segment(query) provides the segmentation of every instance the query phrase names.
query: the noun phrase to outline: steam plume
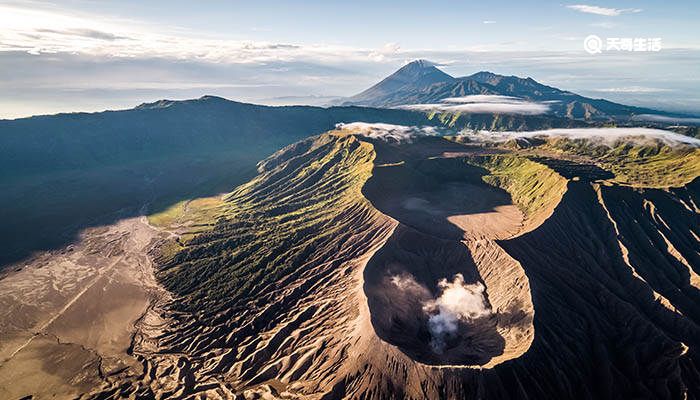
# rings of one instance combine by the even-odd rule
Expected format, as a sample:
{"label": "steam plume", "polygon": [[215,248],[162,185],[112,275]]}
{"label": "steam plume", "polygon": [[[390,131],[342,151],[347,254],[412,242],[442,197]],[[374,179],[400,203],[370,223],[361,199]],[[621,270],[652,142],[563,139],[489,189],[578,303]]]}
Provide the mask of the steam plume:
{"label": "steam plume", "polygon": [[474,284],[465,284],[463,274],[455,274],[452,283],[443,278],[438,284],[441,292],[438,298],[425,302],[422,310],[429,315],[428,326],[432,338],[430,344],[436,353],[443,353],[446,345],[446,340],[458,330],[460,321],[467,322],[492,314],[483,295],[485,288],[481,281]]}

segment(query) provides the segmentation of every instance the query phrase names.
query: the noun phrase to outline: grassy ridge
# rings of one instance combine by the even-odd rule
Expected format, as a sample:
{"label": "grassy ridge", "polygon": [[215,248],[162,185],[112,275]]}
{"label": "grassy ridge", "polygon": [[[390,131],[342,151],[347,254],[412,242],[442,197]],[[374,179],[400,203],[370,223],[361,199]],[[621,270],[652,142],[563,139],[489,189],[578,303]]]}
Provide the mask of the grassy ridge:
{"label": "grassy ridge", "polygon": [[686,184],[700,175],[700,149],[689,146],[670,146],[662,142],[649,140],[642,143],[638,143],[627,141],[617,141],[609,145],[581,139],[549,139],[544,147],[556,151],[586,157],[591,159],[603,168],[615,174],[615,181],[619,183],[648,187],[678,187]]}
{"label": "grassy ridge", "polygon": [[544,165],[521,156],[513,155],[492,155],[494,156],[473,157],[468,159],[468,162],[487,169],[491,174],[481,177],[487,183],[502,188],[510,194],[514,203],[518,206],[528,219],[535,219],[558,203],[566,189],[566,180],[552,169]]}
{"label": "grassy ridge", "polygon": [[[318,265],[337,258],[343,245],[358,235],[370,235],[373,222],[377,215],[361,195],[361,187],[371,174],[374,155],[371,144],[361,142],[352,136],[328,134],[301,142],[287,148],[261,164],[262,174],[225,197],[225,203],[202,209],[208,212],[192,214],[202,216],[200,222],[188,225],[193,229],[206,223],[212,215],[212,209],[218,214],[218,220],[205,231],[200,231],[183,242],[179,250],[172,243],[165,249],[158,277],[166,287],[187,299],[177,304],[184,309],[214,311],[234,304],[270,284],[279,284],[305,271],[300,267],[316,259]],[[182,217],[182,212],[175,211],[154,217],[161,221],[172,221]]]}

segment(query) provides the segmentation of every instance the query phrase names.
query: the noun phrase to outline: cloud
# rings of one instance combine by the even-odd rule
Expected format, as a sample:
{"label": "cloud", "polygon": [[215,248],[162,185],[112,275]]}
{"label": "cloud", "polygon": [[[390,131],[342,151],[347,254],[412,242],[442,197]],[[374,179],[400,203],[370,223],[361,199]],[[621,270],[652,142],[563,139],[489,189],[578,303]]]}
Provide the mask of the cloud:
{"label": "cloud", "polygon": [[485,286],[480,282],[469,284],[465,283],[463,274],[455,274],[452,282],[442,278],[438,283],[440,294],[437,298],[424,302],[423,311],[429,315],[428,322],[428,328],[431,334],[431,346],[434,351],[439,354],[443,353],[446,345],[446,340],[458,331],[460,322],[468,322],[491,315],[491,311],[484,296]]}
{"label": "cloud", "polygon": [[510,96],[488,95],[470,95],[470,96],[446,98],[435,104],[422,104],[404,105],[396,107],[400,109],[424,111],[429,112],[452,113],[502,114],[531,115],[537,115],[547,113],[550,109],[549,104],[532,102],[522,99]]}
{"label": "cloud", "polygon": [[[584,139],[593,140],[610,145],[620,141],[638,142],[650,140],[658,140],[670,145],[688,145],[700,147],[700,139],[683,135],[670,131],[660,129],[633,127],[621,127],[619,128],[562,128],[532,131],[485,131],[462,133],[460,134],[469,136],[474,141],[502,142],[517,138],[533,138],[559,137],[571,139]],[[448,130],[439,130],[433,127],[423,127],[407,126],[379,123],[354,122],[337,124],[335,128],[377,139],[396,142],[409,142],[416,137],[425,136],[432,136],[455,133]],[[656,115],[646,114],[637,116],[638,119],[655,120],[666,122],[700,122],[700,119],[692,118],[669,118]],[[492,103],[478,103],[482,105],[488,105]]]}
{"label": "cloud", "polygon": [[642,9],[632,8],[623,9],[609,8],[591,5],[578,4],[574,5],[568,5],[565,7],[584,13],[606,16],[618,16],[623,14],[632,13],[638,13],[643,11]]}
{"label": "cloud", "polygon": [[[99,40],[108,40],[108,41],[124,39],[132,39],[128,37],[116,35],[112,33],[91,29],[68,29],[64,30],[48,29],[36,29],[35,32],[61,35],[74,36]],[[41,39],[41,35],[24,34],[31,38]]]}
{"label": "cloud", "polygon": [[384,44],[384,50],[387,52],[395,53],[399,51],[401,48],[401,46],[397,43],[391,42]]}
{"label": "cloud", "polygon": [[637,86],[631,86],[627,87],[619,87],[609,88],[591,89],[595,92],[612,93],[650,93],[669,92],[673,90],[669,89],[661,88],[656,88]]}
{"label": "cloud", "polygon": [[433,127],[418,127],[397,125],[382,123],[353,122],[351,123],[342,123],[336,124],[336,129],[340,129],[355,134],[359,134],[368,138],[384,140],[384,141],[398,143],[409,143],[417,137],[424,136],[434,136],[439,135],[439,131]]}
{"label": "cloud", "polygon": [[481,22],[484,24],[496,24],[496,21],[492,20],[485,20]]}
{"label": "cloud", "polygon": [[500,95],[467,95],[469,96],[455,97],[451,97],[440,100],[445,103],[500,103],[519,104],[525,102],[523,99],[517,97]]}
{"label": "cloud", "polygon": [[481,131],[475,134],[471,133],[466,134],[472,139],[478,141],[488,141],[501,142],[517,138],[525,138],[523,139],[535,138],[558,137],[570,139],[585,139],[598,142],[607,145],[612,145],[620,141],[627,141],[633,143],[643,143],[649,140],[657,140],[665,143],[669,145],[688,145],[696,147],[700,147],[700,139],[694,138],[669,131],[658,129],[629,127],[631,128],[587,128],[555,129],[534,131],[512,132],[499,132]]}
{"label": "cloud", "polygon": [[632,117],[633,120],[642,121],[648,121],[668,123],[700,125],[700,118],[679,118],[660,115],[648,114],[640,114]]}
{"label": "cloud", "polygon": [[106,57],[137,58],[159,57],[174,60],[196,60],[217,63],[264,63],[290,61],[302,62],[311,61],[320,63],[329,62],[383,62],[389,60],[387,56],[399,52],[399,44],[390,43],[380,49],[367,49],[318,43],[303,45],[265,41],[237,40],[198,35],[173,27],[155,26],[137,21],[111,19],[97,15],[77,14],[55,9],[45,9],[4,5],[0,5],[0,51],[23,51],[33,54],[46,54],[67,53]]}

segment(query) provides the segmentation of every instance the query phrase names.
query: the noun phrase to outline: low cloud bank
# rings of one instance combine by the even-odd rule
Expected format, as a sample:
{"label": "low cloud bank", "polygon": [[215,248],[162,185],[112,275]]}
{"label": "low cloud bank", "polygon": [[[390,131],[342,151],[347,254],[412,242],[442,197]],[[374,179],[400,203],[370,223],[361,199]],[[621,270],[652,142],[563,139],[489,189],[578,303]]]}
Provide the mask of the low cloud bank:
{"label": "low cloud bank", "polygon": [[[632,143],[647,144],[651,141],[659,141],[671,146],[683,145],[688,146],[700,147],[700,139],[694,138],[670,131],[659,129],[635,127],[622,127],[618,128],[565,128],[531,131],[483,131],[463,133],[459,133],[460,136],[466,136],[476,142],[503,142],[513,139],[521,138],[526,139],[556,137],[571,139],[586,139],[610,146],[621,141],[626,141]],[[390,142],[409,143],[414,139],[421,136],[428,136],[453,135],[458,133],[454,131],[432,127],[422,127],[408,126],[378,123],[354,122],[352,123],[338,123],[336,128],[375,139],[379,139]]]}
{"label": "low cloud bank", "polygon": [[632,120],[641,121],[647,121],[668,123],[685,124],[696,125],[700,125],[700,118],[678,118],[652,114],[641,114],[632,117]]}
{"label": "low cloud bank", "polygon": [[422,127],[408,126],[380,123],[352,122],[354,123],[342,123],[336,124],[336,129],[341,129],[373,139],[378,139],[390,142],[409,143],[416,137],[425,136],[437,136],[440,134],[437,128],[431,127]]}
{"label": "low cloud bank", "polygon": [[501,95],[467,95],[469,96],[455,97],[451,97],[441,100],[441,103],[504,103],[517,104],[525,102],[524,100],[517,97]]}
{"label": "low cloud bank", "polygon": [[642,144],[646,141],[651,140],[658,140],[669,145],[678,145],[680,144],[700,147],[700,139],[694,138],[669,131],[658,129],[629,127],[631,128],[588,128],[554,129],[534,131],[516,132],[499,132],[481,131],[475,134],[466,134],[466,136],[473,136],[476,140],[493,141],[505,141],[516,138],[533,138],[560,137],[570,139],[586,139],[610,145],[619,141],[625,141],[634,142]]}
{"label": "low cloud bank", "polygon": [[445,98],[440,103],[428,104],[417,104],[398,106],[399,109],[414,110],[430,112],[463,113],[490,114],[502,114],[535,115],[544,114],[550,111],[550,106],[546,103],[531,102],[520,98],[508,96],[494,95],[471,95],[469,96]]}

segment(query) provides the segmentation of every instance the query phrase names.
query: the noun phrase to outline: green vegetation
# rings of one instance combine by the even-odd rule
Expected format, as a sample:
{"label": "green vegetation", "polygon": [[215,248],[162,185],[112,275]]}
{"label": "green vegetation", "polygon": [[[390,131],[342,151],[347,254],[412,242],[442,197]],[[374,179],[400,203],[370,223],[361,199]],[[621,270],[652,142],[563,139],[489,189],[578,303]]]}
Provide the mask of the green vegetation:
{"label": "green vegetation", "polygon": [[[302,266],[315,260],[317,266],[327,266],[328,260],[338,259],[344,248],[365,235],[373,235],[372,227],[378,215],[360,193],[362,187],[371,174],[374,156],[372,145],[360,141],[352,136],[339,134],[325,134],[290,146],[260,164],[261,175],[227,195],[221,204],[209,203],[187,217],[196,234],[183,241],[181,250],[172,243],[162,251],[161,268],[157,275],[167,288],[188,299],[177,304],[183,309],[215,311],[251,294],[267,285],[280,284],[294,274],[305,273]],[[169,222],[182,220],[184,206],[178,206],[174,210],[155,216],[157,221]],[[195,230],[206,223],[217,212],[218,220],[208,231]]]}
{"label": "green vegetation", "polygon": [[477,131],[481,130],[496,131],[512,131],[541,130],[553,128],[563,128],[586,127],[591,125],[587,122],[549,115],[523,115],[477,114],[457,112],[452,112],[436,110],[424,112],[428,120],[438,122],[443,126],[457,130]]}
{"label": "green vegetation", "polygon": [[467,162],[487,169],[491,173],[481,178],[487,183],[502,188],[510,194],[514,202],[523,212],[528,220],[537,219],[558,203],[566,189],[567,180],[550,168],[540,163],[531,160],[523,156],[505,154],[499,155],[474,157],[468,158]]}
{"label": "green vegetation", "polygon": [[211,230],[211,228],[223,213],[224,203],[220,196],[215,196],[181,201],[161,211],[148,216],[149,223],[155,226],[166,229],[170,231],[177,231],[182,232],[180,241],[187,241],[199,233]]}
{"label": "green vegetation", "polygon": [[562,160],[568,160],[581,166],[591,164],[611,173],[610,177],[598,179],[609,179],[617,183],[634,186],[657,188],[684,186],[700,175],[700,149],[686,145],[670,145],[655,139],[621,140],[613,142],[605,142],[582,138],[577,139],[563,138],[533,138],[522,142],[515,138],[504,143],[496,142],[490,143],[476,140],[476,135],[447,136],[446,139],[459,143],[467,144],[474,143],[483,147],[496,147],[524,157],[549,157]]}
{"label": "green vegetation", "polygon": [[636,186],[651,187],[677,187],[685,185],[700,175],[700,149],[689,146],[671,146],[659,141],[646,140],[638,143],[627,141],[618,141],[610,145],[582,139],[551,139],[542,147],[561,153],[589,158],[601,167],[613,173],[615,182]]}

